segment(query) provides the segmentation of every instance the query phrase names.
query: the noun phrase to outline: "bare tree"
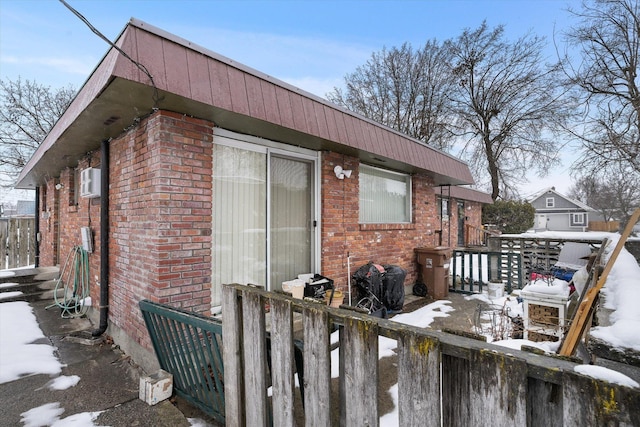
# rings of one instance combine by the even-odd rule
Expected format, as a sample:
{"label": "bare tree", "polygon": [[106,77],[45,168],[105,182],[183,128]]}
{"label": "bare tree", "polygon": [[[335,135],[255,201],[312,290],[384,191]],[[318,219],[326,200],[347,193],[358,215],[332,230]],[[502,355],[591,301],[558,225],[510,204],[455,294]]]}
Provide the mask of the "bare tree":
{"label": "bare tree", "polygon": [[492,199],[512,197],[517,194],[516,184],[522,183],[526,170],[533,170],[543,177],[559,160],[560,140],[557,136],[570,115],[570,106],[558,82],[560,68],[556,65],[546,66],[543,55],[545,39],[528,34],[513,42],[505,40],[503,25],[490,30],[484,22],[478,29],[467,29],[456,39],[448,43],[453,55],[451,69],[457,80],[456,90],[451,95],[452,109],[456,116],[459,135],[466,141],[460,154],[469,161],[477,176],[489,176]]}
{"label": "bare tree", "polygon": [[346,90],[336,89],[326,97],[331,101],[437,148],[448,149],[452,140],[448,127],[448,103],[447,96],[452,82],[447,67],[449,51],[436,41],[428,41],[421,49],[414,50],[409,43],[405,43],[399,48],[384,49],[380,52],[374,53],[365,65],[358,67],[354,73],[348,74],[345,78]]}
{"label": "bare tree", "polygon": [[570,85],[576,89],[584,105],[584,125],[572,132],[582,141],[584,153],[577,163],[579,167],[596,171],[610,164],[619,163],[635,171],[637,180],[640,173],[640,90],[638,84],[638,65],[640,50],[640,5],[637,0],[584,0],[580,10],[569,10],[579,22],[565,35],[570,46],[578,49],[580,65],[573,65],[568,54],[566,71]]}
{"label": "bare tree", "polygon": [[614,164],[608,168],[600,170],[598,174],[590,174],[580,177],[570,189],[569,196],[581,201],[600,212],[606,221],[616,220],[620,221],[621,229],[625,226],[634,210],[640,206],[640,180],[638,176],[628,165]]}
{"label": "bare tree", "polygon": [[56,122],[71,102],[76,92],[71,86],[58,89],[53,89],[28,80],[23,81],[19,78],[15,80],[0,80],[0,187],[11,187],[16,177]]}

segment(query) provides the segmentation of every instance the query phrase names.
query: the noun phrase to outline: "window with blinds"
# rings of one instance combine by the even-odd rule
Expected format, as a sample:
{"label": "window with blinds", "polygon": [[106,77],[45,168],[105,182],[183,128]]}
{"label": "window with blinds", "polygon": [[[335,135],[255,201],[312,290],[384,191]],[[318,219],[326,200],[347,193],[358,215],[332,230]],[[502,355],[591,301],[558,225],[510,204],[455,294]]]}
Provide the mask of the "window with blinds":
{"label": "window with blinds", "polygon": [[411,175],[395,172],[362,164],[359,169],[359,222],[372,224],[381,223],[408,223],[412,222],[411,213]]}

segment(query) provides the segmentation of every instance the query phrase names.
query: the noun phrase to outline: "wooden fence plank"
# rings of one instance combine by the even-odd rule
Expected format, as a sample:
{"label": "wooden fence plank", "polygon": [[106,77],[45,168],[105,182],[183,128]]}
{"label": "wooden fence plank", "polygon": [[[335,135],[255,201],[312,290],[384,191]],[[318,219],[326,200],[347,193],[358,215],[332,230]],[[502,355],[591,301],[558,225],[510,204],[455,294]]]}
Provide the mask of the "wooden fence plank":
{"label": "wooden fence plank", "polygon": [[343,350],[341,354],[341,362],[344,368],[341,376],[344,383],[344,418],[346,426],[379,426],[377,389],[378,379],[378,329],[377,324],[371,321],[361,321],[351,318],[347,318],[342,331],[340,344]]}
{"label": "wooden fence plank", "polygon": [[7,261],[7,253],[8,255],[7,246],[8,232],[8,228],[9,220],[4,218],[0,220],[0,270],[8,268]]}
{"label": "wooden fence plank", "polygon": [[8,269],[19,267],[18,260],[18,250],[17,252],[18,244],[18,226],[17,221],[13,220],[9,220],[8,243]]}
{"label": "wooden fence plank", "polygon": [[538,425],[548,427],[559,427],[563,426],[563,398],[562,394],[563,386],[532,378],[529,378],[527,393],[527,425],[531,426]]}
{"label": "wooden fence plank", "polygon": [[322,307],[307,307],[303,310],[304,348],[304,368],[305,378],[304,382],[305,418],[306,426],[331,426],[331,414],[330,385],[331,371],[328,318],[327,310]]}
{"label": "wooden fence plank", "polygon": [[266,337],[264,307],[261,295],[247,290],[242,290],[243,330],[244,370],[245,400],[245,414],[247,426],[267,426],[267,399],[266,390],[267,386],[266,375],[267,370],[266,357]]}
{"label": "wooden fence plank", "polygon": [[526,425],[527,366],[524,361],[508,355],[488,350],[476,350],[471,353],[470,395],[467,402],[483,402],[470,407],[470,425],[482,425],[491,419],[491,426],[502,426],[509,427]]}
{"label": "wooden fence plank", "polygon": [[[439,410],[444,426],[490,425],[494,426],[533,425],[640,425],[640,389],[625,386],[585,377],[574,372],[575,363],[512,349],[505,350],[494,345],[447,333],[419,328],[344,310],[327,309],[323,306],[254,288],[237,285],[225,285],[222,292],[224,320],[223,324],[225,363],[226,421],[230,426],[264,425],[270,422],[270,413],[262,411],[262,420],[251,414],[251,421],[245,423],[244,411],[255,402],[244,398],[243,373],[248,361],[242,362],[243,348],[265,341],[259,331],[262,320],[242,321],[243,316],[264,317],[261,302],[268,298],[273,304],[272,323],[274,357],[290,358],[291,345],[281,345],[280,341],[289,343],[289,331],[285,332],[286,337],[277,337],[280,321],[289,326],[289,316],[278,311],[302,312],[304,340],[304,378],[305,425],[316,426],[343,425],[378,425],[378,408],[368,395],[352,409],[352,402],[370,388],[368,375],[378,377],[374,334],[398,340],[399,425],[439,425]],[[331,388],[330,325],[341,326],[341,373],[339,383],[341,403],[341,424],[337,423],[337,413],[332,415]],[[290,361],[271,368],[283,370],[280,374],[287,394],[292,370]],[[291,425],[289,413],[276,415],[284,422],[277,421],[274,425]],[[287,405],[274,406],[274,416],[279,412],[289,412]],[[246,357],[256,361],[260,357],[245,351]],[[239,305],[239,291],[243,299],[252,300]],[[258,384],[255,388],[262,397],[262,388]],[[345,396],[354,394],[347,403]],[[370,392],[377,395],[377,386]],[[264,363],[254,363],[265,369]],[[274,372],[274,379],[281,378]]]}
{"label": "wooden fence plank", "polygon": [[224,285],[222,289],[222,310],[224,314],[224,319],[222,323],[224,376],[225,408],[226,427],[240,427],[245,425],[244,418],[244,394],[243,377],[242,348],[242,307],[238,300],[238,290],[231,285]]}
{"label": "wooden fence plank", "polygon": [[440,389],[440,345],[439,340],[409,332],[402,335],[398,340],[399,360],[398,365],[399,425],[404,426],[441,426]]}
{"label": "wooden fence plank", "polygon": [[463,358],[444,354],[441,356],[442,362],[442,410],[443,426],[470,426],[470,405],[468,401],[470,394],[470,360]]}
{"label": "wooden fence plank", "polygon": [[564,373],[563,401],[563,420],[565,426],[640,426],[640,394],[636,388],[622,387],[600,380],[588,377],[570,371]]}
{"label": "wooden fence plank", "polygon": [[31,233],[30,227],[33,223],[33,219],[18,218],[19,237],[18,248],[18,262],[19,266],[26,266],[30,264],[29,260],[30,246],[30,239],[29,237]]}
{"label": "wooden fence plank", "polygon": [[273,411],[273,426],[295,426],[294,409],[294,376],[293,325],[292,306],[291,301],[271,299],[271,366],[276,368],[271,370],[272,380],[272,407],[278,409]]}

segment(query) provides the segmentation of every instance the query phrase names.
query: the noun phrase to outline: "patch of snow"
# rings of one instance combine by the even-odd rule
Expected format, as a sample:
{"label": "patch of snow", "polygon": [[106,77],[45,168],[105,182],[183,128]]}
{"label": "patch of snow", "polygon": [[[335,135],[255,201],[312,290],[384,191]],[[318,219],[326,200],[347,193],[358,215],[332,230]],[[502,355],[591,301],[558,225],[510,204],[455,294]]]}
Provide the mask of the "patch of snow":
{"label": "patch of snow", "polygon": [[19,296],[23,295],[23,292],[19,291],[12,291],[10,292],[4,292],[0,293],[0,300],[13,298]]}
{"label": "patch of snow", "polygon": [[[0,384],[15,380],[25,375],[40,374],[56,375],[60,373],[62,366],[54,354],[55,349],[51,345],[43,344],[33,344],[34,341],[44,337],[31,308],[27,302],[20,301],[18,302],[5,302],[0,304]],[[20,328],[16,327],[19,323]]]}
{"label": "patch of snow", "polygon": [[555,353],[557,350],[560,344],[559,342],[544,341],[540,342],[534,342],[529,340],[521,339],[508,339],[506,340],[493,341],[493,344],[512,349],[520,350],[523,345],[539,349],[548,353]]}
{"label": "patch of snow", "polygon": [[57,420],[59,420],[59,416],[64,413],[64,408],[61,408],[59,402],[55,402],[53,403],[48,403],[21,413],[21,420],[24,424],[24,427],[33,427],[50,426]]}
{"label": "patch of snow", "polygon": [[76,386],[80,380],[80,377],[76,375],[70,376],[60,376],[50,381],[47,385],[48,388],[52,390],[64,390]]}
{"label": "patch of snow", "polygon": [[187,420],[190,424],[191,427],[214,427],[213,425],[201,419],[197,418],[187,418]]}
{"label": "patch of snow", "polygon": [[4,278],[11,277],[15,276],[15,272],[14,271],[4,270],[5,271],[0,271],[0,278]]}
{"label": "patch of snow", "polygon": [[568,282],[557,278],[553,278],[553,280],[549,281],[546,279],[537,279],[525,286],[522,290],[522,292],[529,292],[538,294],[553,295],[568,297],[570,291]]}
{"label": "patch of snow", "polygon": [[[604,296],[605,303],[604,307],[613,310],[609,320],[611,324],[607,326],[598,326],[591,329],[591,335],[606,342],[617,348],[629,348],[640,352],[640,310],[638,310],[638,301],[640,301],[640,267],[634,257],[623,247],[610,271],[605,284],[601,291]],[[603,257],[608,260],[619,239],[618,235],[606,248]]]}
{"label": "patch of snow", "polygon": [[4,283],[0,283],[0,289],[14,287],[19,285],[19,283],[11,282],[6,282]]}
{"label": "patch of snow", "polygon": [[625,386],[635,388],[640,388],[640,384],[627,376],[617,371],[609,369],[605,367],[594,365],[578,365],[574,367],[574,371],[592,378],[598,379]]}
{"label": "patch of snow", "polygon": [[380,426],[389,427],[398,427],[399,425],[398,402],[399,401],[398,394],[398,385],[397,383],[390,387],[388,391],[392,399],[395,409],[391,412],[384,415],[380,417]]}

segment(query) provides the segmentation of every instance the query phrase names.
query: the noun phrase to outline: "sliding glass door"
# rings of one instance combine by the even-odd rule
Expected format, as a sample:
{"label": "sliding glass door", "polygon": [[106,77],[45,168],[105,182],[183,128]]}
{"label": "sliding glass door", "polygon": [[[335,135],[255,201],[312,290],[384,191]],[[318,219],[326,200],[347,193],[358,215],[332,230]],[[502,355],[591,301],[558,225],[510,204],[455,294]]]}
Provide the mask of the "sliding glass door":
{"label": "sliding glass door", "polygon": [[219,138],[214,147],[213,177],[212,272],[212,306],[219,306],[221,285],[225,283],[256,284],[272,290],[280,289],[283,281],[290,280],[302,273],[315,272],[315,196],[315,159],[276,149]]}

